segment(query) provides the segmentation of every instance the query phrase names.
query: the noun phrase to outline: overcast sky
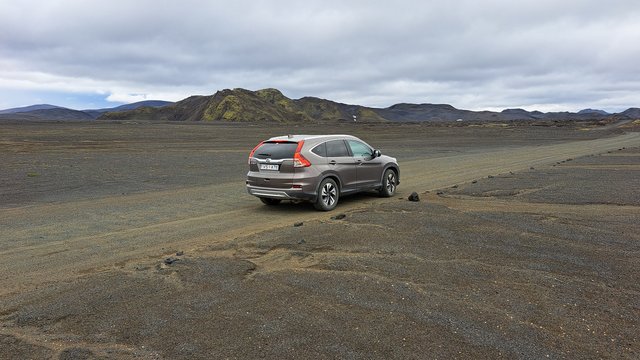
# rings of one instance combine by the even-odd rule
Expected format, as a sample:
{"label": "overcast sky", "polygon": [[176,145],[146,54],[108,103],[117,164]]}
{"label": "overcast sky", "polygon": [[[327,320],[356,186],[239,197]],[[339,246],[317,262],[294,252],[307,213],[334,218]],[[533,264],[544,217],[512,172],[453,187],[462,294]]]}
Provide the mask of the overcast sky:
{"label": "overcast sky", "polygon": [[515,108],[576,111],[587,107],[615,111],[640,106],[640,0],[560,0],[336,1],[246,1],[40,0],[0,0],[0,109],[44,102],[81,109],[111,106],[146,99],[179,100],[194,94],[210,95],[223,88],[278,88],[288,97],[316,96],[341,102],[386,108],[396,102],[445,103],[472,110]]}

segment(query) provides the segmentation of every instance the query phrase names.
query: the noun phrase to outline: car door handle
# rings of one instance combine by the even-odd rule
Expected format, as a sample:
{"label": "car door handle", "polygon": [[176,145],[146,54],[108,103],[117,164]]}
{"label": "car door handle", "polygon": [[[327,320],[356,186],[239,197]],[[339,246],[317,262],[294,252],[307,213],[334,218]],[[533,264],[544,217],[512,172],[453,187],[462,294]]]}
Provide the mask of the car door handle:
{"label": "car door handle", "polygon": [[363,163],[363,161],[361,160],[357,160],[357,165],[362,165]]}
{"label": "car door handle", "polygon": [[329,163],[329,164],[334,165],[336,165],[336,161],[335,160],[331,160]]}

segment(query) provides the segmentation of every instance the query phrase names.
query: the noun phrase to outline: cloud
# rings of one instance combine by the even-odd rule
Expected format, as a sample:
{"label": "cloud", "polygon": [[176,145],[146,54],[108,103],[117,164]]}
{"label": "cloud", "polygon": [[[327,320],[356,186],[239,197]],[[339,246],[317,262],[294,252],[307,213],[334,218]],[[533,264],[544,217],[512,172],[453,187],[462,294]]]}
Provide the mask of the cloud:
{"label": "cloud", "polygon": [[501,1],[333,1],[135,1],[27,0],[3,3],[0,13],[0,92],[10,92],[12,88],[77,92],[103,92],[109,100],[128,101],[143,96],[167,96],[167,100],[177,100],[192,94],[210,94],[219,89],[241,87],[252,89],[276,87],[292,98],[310,95],[373,106],[386,106],[399,102],[438,102],[471,109],[517,107],[564,108],[568,110],[598,106],[612,111],[640,105],[640,73],[636,71],[640,50],[640,6],[635,0]]}

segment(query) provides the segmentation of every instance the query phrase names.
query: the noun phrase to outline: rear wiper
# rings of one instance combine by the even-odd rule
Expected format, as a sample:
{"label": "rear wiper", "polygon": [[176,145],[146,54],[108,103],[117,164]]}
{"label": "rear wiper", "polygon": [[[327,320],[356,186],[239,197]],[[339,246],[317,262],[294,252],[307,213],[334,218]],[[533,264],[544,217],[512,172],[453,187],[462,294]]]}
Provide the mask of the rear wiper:
{"label": "rear wiper", "polygon": [[271,156],[271,154],[265,153],[260,153],[257,155],[266,156]]}

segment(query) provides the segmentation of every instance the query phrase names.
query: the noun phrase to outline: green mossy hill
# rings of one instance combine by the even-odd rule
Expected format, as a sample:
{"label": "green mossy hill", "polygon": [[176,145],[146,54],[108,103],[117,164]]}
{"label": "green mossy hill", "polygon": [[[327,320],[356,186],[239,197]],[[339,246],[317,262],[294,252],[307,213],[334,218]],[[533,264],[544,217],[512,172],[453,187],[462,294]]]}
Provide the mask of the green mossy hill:
{"label": "green mossy hill", "polygon": [[360,122],[380,122],[385,120],[370,109],[359,106],[342,104],[323,99],[308,97],[296,100],[289,99],[276,89],[266,89],[255,91],[240,89],[224,89],[211,96],[194,96],[161,108],[141,108],[129,111],[111,112],[102,115],[99,119],[128,120],[193,121],[260,122],[276,122],[280,123],[303,122],[311,123],[315,122],[352,121],[355,114]]}
{"label": "green mossy hill", "polygon": [[270,90],[251,91],[242,89],[220,91],[213,95],[202,115],[201,119],[205,121],[226,121],[241,122],[260,121],[283,122],[290,122],[311,121],[308,117],[303,114],[298,113],[289,107],[287,102],[291,101],[276,90],[277,94]]}

